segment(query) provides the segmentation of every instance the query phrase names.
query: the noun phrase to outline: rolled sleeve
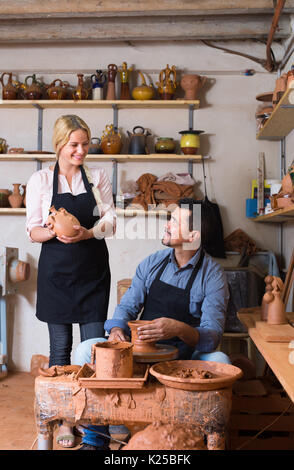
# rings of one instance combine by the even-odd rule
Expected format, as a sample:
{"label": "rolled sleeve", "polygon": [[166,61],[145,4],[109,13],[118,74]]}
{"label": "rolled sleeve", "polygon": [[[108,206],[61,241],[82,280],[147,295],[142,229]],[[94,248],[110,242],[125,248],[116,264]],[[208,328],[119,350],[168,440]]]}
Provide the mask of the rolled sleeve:
{"label": "rolled sleeve", "polygon": [[29,239],[33,244],[34,242],[30,235],[32,228],[38,226],[42,226],[42,222],[43,218],[42,215],[41,192],[41,182],[38,172],[32,175],[27,184],[26,191],[26,231]]}

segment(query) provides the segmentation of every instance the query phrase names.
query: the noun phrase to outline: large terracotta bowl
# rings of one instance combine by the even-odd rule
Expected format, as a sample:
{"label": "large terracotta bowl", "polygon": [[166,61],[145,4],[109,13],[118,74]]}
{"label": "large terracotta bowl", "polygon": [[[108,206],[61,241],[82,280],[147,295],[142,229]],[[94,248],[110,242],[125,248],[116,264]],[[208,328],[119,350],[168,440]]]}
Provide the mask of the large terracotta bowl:
{"label": "large terracotta bowl", "polygon": [[[231,387],[236,380],[242,377],[243,373],[241,369],[232,365],[217,362],[207,361],[185,360],[180,360],[176,361],[171,361],[154,364],[150,369],[150,373],[157,378],[158,381],[173,388],[176,388],[186,390],[201,390],[199,391],[216,390]],[[205,371],[212,375],[212,378],[200,378],[192,376],[195,370],[195,376]]]}

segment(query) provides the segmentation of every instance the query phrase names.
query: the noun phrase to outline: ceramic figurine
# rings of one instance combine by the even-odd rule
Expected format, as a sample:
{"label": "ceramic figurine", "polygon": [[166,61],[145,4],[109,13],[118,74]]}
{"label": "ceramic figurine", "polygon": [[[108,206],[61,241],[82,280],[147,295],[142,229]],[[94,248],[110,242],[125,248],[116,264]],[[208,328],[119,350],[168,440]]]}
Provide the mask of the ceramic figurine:
{"label": "ceramic figurine", "polygon": [[[9,72],[5,72],[1,74],[0,81],[2,84],[2,99],[5,100],[13,100],[17,98],[17,90],[16,86],[13,85],[12,76],[12,72],[8,73]],[[5,86],[4,79],[5,75],[8,75],[8,80],[6,85]]]}
{"label": "ceramic figurine", "polygon": [[267,320],[268,308],[268,300],[271,299],[271,296],[266,295],[267,294],[272,292],[273,288],[272,283],[274,279],[274,277],[269,275],[270,276],[266,276],[264,280],[266,285],[265,290],[265,294],[263,297],[262,301],[261,310],[261,319],[262,321],[266,321]]}
{"label": "ceramic figurine", "polygon": [[95,100],[102,100],[103,98],[103,88],[106,81],[106,77],[105,72],[104,74],[102,70],[96,70],[96,73],[91,75],[92,89],[92,99]]}
{"label": "ceramic figurine", "polygon": [[159,95],[162,100],[171,100],[173,97],[175,93],[178,83],[177,85],[176,78],[176,67],[173,65],[170,69],[168,63],[166,67],[166,68],[160,72],[159,77],[159,82],[155,83],[158,87],[158,91]]}
{"label": "ceramic figurine", "polygon": [[115,100],[116,98],[115,86],[115,82],[117,71],[117,66],[114,64],[109,64],[108,67],[108,82],[107,89],[106,100]]}
{"label": "ceramic figurine", "polygon": [[77,218],[68,212],[63,208],[59,208],[57,211],[53,205],[49,211],[50,213],[46,222],[46,224],[52,224],[53,230],[56,234],[59,237],[63,235],[70,237],[77,235],[77,230],[72,227],[75,225],[81,225]]}
{"label": "ceramic figurine", "polygon": [[267,323],[272,325],[279,324],[283,324],[287,323],[285,311],[285,306],[281,298],[283,286],[283,283],[280,278],[274,276],[274,279],[271,284],[274,290],[267,292],[264,296],[264,302],[268,303],[267,316]]}
{"label": "ceramic figurine", "polygon": [[182,76],[180,84],[185,93],[184,99],[189,100],[196,100],[197,95],[199,91],[202,87],[206,81],[207,79],[206,77],[197,75],[198,74],[187,74]]}
{"label": "ceramic figurine", "polygon": [[122,139],[120,134],[116,128],[111,124],[112,125],[107,125],[105,130],[102,135],[101,142],[101,148],[104,154],[119,154],[121,150],[122,146]]}
{"label": "ceramic figurine", "polygon": [[121,90],[120,99],[123,100],[129,100],[130,98],[129,79],[129,75],[133,70],[134,69],[130,67],[128,70],[127,66],[127,62],[123,62],[122,66],[119,70],[121,79]]}
{"label": "ceramic figurine", "polygon": [[87,100],[88,96],[88,91],[84,85],[84,83],[83,79],[84,75],[82,74],[77,74],[78,80],[78,84],[75,90],[74,91],[72,96],[74,100]]}
{"label": "ceramic figurine", "polygon": [[144,75],[139,71],[138,73],[140,76],[142,80],[142,85],[138,86],[133,89],[132,94],[133,99],[138,100],[149,100],[153,99],[155,94],[155,90],[153,85],[151,82],[149,86],[146,83]]}
{"label": "ceramic figurine", "polygon": [[19,189],[21,185],[19,184],[13,184],[13,190],[12,194],[8,196],[8,199],[11,207],[14,208],[19,208],[22,206],[23,202],[23,197],[20,192],[20,189]]}

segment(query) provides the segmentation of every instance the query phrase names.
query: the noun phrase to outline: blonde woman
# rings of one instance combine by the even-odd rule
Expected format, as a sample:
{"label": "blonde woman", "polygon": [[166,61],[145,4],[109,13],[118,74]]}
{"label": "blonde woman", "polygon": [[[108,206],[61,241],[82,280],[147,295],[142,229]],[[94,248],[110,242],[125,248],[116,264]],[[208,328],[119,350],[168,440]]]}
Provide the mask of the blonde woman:
{"label": "blonde woman", "polygon": [[[79,323],[81,340],[104,336],[104,322],[107,318],[110,284],[110,274],[107,246],[104,237],[109,234],[115,225],[115,213],[110,182],[103,168],[90,169],[83,164],[88,152],[91,135],[88,125],[76,115],[67,115],[59,118],[54,125],[53,145],[57,160],[54,165],[36,172],[31,177],[27,185],[27,232],[31,241],[42,243],[42,247],[38,266],[37,299],[36,315],[39,320],[48,323],[50,346],[49,366],[70,364],[70,358],[72,347],[72,323]],[[50,208],[53,204],[57,210],[62,206],[79,220],[81,226],[76,226],[77,235],[70,238],[65,236],[57,237],[51,224],[46,224]],[[65,447],[74,447],[74,438],[71,428],[63,424],[60,428],[57,440],[59,444]]]}

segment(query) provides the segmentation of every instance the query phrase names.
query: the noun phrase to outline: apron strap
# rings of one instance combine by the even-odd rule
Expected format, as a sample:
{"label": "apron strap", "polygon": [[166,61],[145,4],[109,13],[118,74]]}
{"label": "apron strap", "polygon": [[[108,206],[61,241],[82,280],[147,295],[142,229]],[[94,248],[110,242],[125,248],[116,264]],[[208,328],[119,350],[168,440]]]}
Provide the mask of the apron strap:
{"label": "apron strap", "polygon": [[198,272],[202,264],[204,257],[204,252],[203,248],[200,248],[200,254],[199,259],[193,270],[189,280],[185,289],[185,292],[190,292],[192,286]]}
{"label": "apron strap", "polygon": [[[54,169],[53,180],[53,197],[57,195],[58,193],[58,178],[59,166],[58,161],[56,161]],[[53,201],[53,198],[52,199]],[[52,206],[52,203],[51,204]]]}

